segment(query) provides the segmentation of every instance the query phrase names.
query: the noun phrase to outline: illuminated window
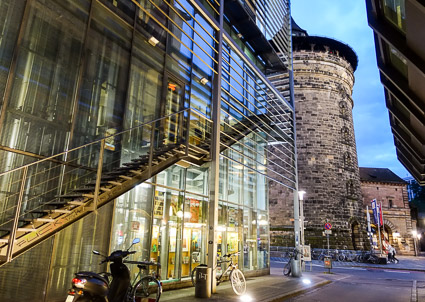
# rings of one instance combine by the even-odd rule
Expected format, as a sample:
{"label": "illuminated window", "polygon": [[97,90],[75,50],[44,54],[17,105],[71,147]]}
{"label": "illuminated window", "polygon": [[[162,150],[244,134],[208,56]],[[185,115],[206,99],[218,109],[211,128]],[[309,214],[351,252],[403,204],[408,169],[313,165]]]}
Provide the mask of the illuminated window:
{"label": "illuminated window", "polygon": [[383,12],[385,17],[399,29],[404,33],[406,28],[405,21],[405,0],[381,0]]}

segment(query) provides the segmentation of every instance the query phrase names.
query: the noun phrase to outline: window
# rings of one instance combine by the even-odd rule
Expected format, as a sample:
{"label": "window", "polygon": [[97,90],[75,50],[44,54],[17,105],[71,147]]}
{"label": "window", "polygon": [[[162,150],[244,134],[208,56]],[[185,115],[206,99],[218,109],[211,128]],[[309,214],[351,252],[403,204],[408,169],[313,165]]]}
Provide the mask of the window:
{"label": "window", "polygon": [[342,141],[345,143],[350,144],[350,133],[348,128],[344,126],[341,130]]}
{"label": "window", "polygon": [[382,2],[381,2],[384,15],[387,20],[388,20],[404,33],[405,33],[406,28],[405,15],[405,0],[382,0]]}
{"label": "window", "polygon": [[351,168],[352,168],[353,164],[353,160],[351,155],[348,151],[344,153],[344,168],[348,169]]}
{"label": "window", "polygon": [[353,180],[348,180],[346,183],[346,188],[347,196],[352,197],[356,196],[355,195],[354,184]]}
{"label": "window", "polygon": [[388,57],[390,65],[394,68],[406,78],[408,77],[408,67],[406,58],[396,49],[388,44],[384,44],[386,45],[386,50]]}
{"label": "window", "polygon": [[341,101],[339,104],[339,109],[341,117],[347,119],[348,117],[348,107],[346,102],[345,101]]}
{"label": "window", "polygon": [[388,206],[389,208],[393,208],[393,201],[394,200],[390,199],[388,201]]}

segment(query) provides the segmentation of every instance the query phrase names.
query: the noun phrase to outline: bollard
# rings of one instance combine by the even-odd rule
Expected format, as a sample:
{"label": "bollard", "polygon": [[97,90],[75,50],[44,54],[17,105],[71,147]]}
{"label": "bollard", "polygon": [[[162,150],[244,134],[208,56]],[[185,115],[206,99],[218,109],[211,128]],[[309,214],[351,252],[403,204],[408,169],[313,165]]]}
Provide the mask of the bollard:
{"label": "bollard", "polygon": [[205,266],[200,266],[196,267],[196,276],[195,293],[195,297],[202,298],[210,298],[211,296],[211,285],[212,287],[211,278],[211,268],[209,268]]}

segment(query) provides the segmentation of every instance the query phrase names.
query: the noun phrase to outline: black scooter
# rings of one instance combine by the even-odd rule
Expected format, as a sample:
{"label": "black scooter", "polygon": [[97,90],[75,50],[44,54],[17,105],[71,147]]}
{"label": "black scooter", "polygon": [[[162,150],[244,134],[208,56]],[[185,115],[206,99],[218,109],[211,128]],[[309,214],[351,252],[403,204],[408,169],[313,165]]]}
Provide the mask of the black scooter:
{"label": "black scooter", "polygon": [[[135,238],[129,248],[123,251],[119,250],[112,252],[110,256],[104,256],[97,251],[93,251],[94,255],[99,255],[106,258],[100,263],[111,262],[110,267],[111,274],[103,273],[99,274],[94,272],[84,271],[76,273],[72,281],[72,288],[69,290],[66,302],[120,302],[127,301],[130,289],[131,280],[129,268],[123,263],[123,259],[129,255],[135,253],[135,251],[128,251],[134,244],[141,242],[139,238]],[[109,283],[109,276],[112,276],[112,281]]]}

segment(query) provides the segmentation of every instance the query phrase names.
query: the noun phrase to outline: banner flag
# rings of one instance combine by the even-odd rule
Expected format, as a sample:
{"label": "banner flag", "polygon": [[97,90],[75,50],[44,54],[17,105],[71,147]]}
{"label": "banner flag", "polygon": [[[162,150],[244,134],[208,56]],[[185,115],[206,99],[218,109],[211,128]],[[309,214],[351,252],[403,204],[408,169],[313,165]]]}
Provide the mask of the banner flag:
{"label": "banner flag", "polygon": [[379,207],[378,207],[376,199],[374,199],[371,201],[371,205],[373,212],[374,220],[376,225],[380,225],[379,216],[380,216],[378,210],[379,212]]}

